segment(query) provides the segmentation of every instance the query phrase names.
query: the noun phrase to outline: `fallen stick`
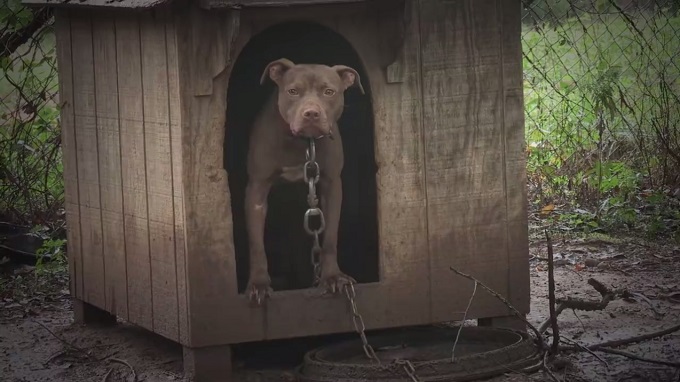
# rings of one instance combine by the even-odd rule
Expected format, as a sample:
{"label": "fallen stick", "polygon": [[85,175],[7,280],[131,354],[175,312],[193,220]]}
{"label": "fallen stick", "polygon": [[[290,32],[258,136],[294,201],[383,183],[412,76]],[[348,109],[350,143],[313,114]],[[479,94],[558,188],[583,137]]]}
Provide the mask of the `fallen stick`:
{"label": "fallen stick", "polygon": [[[581,299],[577,299],[569,297],[565,299],[558,299],[557,301],[559,304],[555,311],[555,317],[559,316],[565,309],[588,311],[602,310],[615,298],[617,294],[626,294],[626,291],[619,292],[610,290],[600,282],[592,278],[587,281],[594,289],[600,293],[602,297],[600,301],[590,301]],[[551,323],[551,319],[549,318],[541,323],[538,330],[541,334],[545,332]]]}
{"label": "fallen stick", "polygon": [[[572,343],[572,344],[580,349],[589,353],[604,364],[607,369],[609,369],[609,365],[606,360],[605,360],[594,352],[594,351],[583,345],[573,340],[566,337],[562,337],[561,339],[568,342]],[[560,351],[564,349],[564,347],[560,347]]]}
{"label": "fallen stick", "polygon": [[612,347],[621,346],[633,343],[647,340],[663,336],[674,332],[680,330],[680,325],[676,325],[666,329],[642,335],[620,340],[609,341],[587,346],[562,346],[559,348],[563,351],[574,351],[585,350],[589,352],[596,351],[619,355],[644,362],[663,365],[680,368],[680,362],[675,362],[645,358],[625,351],[609,348]]}
{"label": "fallen stick", "polygon": [[657,319],[663,317],[663,314],[658,311],[655,306],[651,300],[641,293],[631,293],[632,296],[641,299],[647,303]]}
{"label": "fallen stick", "polygon": [[463,318],[461,324],[458,329],[458,330],[452,350],[451,362],[455,362],[455,350],[459,340],[459,337],[471,305],[473,301],[476,294],[478,284],[479,283],[475,281],[474,288],[469,300],[466,310],[465,310]]}
{"label": "fallen stick", "polygon": [[[90,353],[84,349],[70,343],[64,339],[59,336],[55,333],[43,323],[37,320],[31,320],[36,323],[42,327],[55,338],[57,339],[68,347],[82,353],[86,356],[91,359],[96,360]],[[50,361],[53,359],[51,357]]]}
{"label": "fallen stick", "polygon": [[477,279],[454,268],[455,267],[450,267],[450,270],[459,275],[472,281],[476,283],[494,297],[500,301],[513,312],[513,314],[525,323],[533,332],[536,337],[539,346],[539,350],[542,351],[545,349],[545,344],[539,331],[511,304],[502,296],[493,290]]}
{"label": "fallen stick", "polygon": [[620,350],[602,347],[594,350],[596,351],[623,356],[631,359],[640,361],[648,363],[656,364],[680,368],[680,362],[676,362],[660,360],[647,358],[636,355],[632,353]]}
{"label": "fallen stick", "polygon": [[555,308],[555,291],[554,268],[553,248],[551,239],[546,228],[545,231],[548,255],[548,284],[549,306],[549,319],[552,330],[553,340],[551,346],[551,353],[556,356],[559,352],[559,341],[560,337],[559,332],[559,328],[557,324],[557,316]]}
{"label": "fallen stick", "polygon": [[544,340],[541,335],[535,327],[511,304],[502,296],[487,286],[479,280],[450,266],[450,270],[459,275],[472,281],[477,285],[481,286],[485,290],[494,297],[500,301],[510,309],[516,317],[522,320],[533,332],[536,338],[539,352],[543,354],[542,368],[550,377],[555,382],[560,382],[547,365],[547,361],[548,351]]}
{"label": "fallen stick", "polygon": [[105,375],[102,380],[102,382],[107,382],[108,379],[113,370],[114,369],[109,369],[107,373]]}
{"label": "fallen stick", "polygon": [[559,380],[549,368],[547,364],[547,361],[548,353],[546,350],[543,355],[542,368],[551,378],[553,381],[558,382],[559,382]]}
{"label": "fallen stick", "polygon": [[66,349],[61,351],[59,351],[53,354],[46,360],[42,363],[45,365],[51,362],[52,361],[56,358],[61,356],[67,353]]}
{"label": "fallen stick", "polygon": [[107,358],[108,361],[122,364],[128,367],[130,370],[132,374],[132,381],[135,382],[137,381],[137,378],[135,369],[126,361],[121,359],[115,358]]}
{"label": "fallen stick", "polygon": [[[633,343],[647,340],[652,339],[666,335],[680,330],[680,324],[662,330],[650,333],[629,338],[625,339],[609,341],[604,342],[588,346],[587,347],[592,350],[596,350],[607,347],[607,348],[616,347]],[[565,347],[562,347],[562,350],[565,350]],[[574,349],[567,349],[570,350],[576,350]]]}

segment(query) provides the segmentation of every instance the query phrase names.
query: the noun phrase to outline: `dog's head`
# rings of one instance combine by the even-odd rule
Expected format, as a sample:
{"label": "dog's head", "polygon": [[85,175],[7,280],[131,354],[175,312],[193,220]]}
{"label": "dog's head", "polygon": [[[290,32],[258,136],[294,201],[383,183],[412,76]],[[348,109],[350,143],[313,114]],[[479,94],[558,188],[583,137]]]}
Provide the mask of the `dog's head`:
{"label": "dog's head", "polygon": [[331,126],[337,122],[341,115],[344,107],[344,91],[350,87],[355,86],[364,94],[358,73],[352,68],[341,65],[331,66],[312,64],[295,64],[288,59],[282,58],[268,64],[261,78],[261,84],[269,77],[278,87],[278,109],[283,119],[288,123],[292,135],[303,137],[317,137],[331,133]]}

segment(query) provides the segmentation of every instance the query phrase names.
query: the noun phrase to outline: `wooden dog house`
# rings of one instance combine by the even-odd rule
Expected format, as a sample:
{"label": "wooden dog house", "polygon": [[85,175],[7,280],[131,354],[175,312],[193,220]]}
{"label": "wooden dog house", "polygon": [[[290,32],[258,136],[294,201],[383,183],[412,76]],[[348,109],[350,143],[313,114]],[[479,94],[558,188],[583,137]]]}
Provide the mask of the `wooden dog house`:
{"label": "wooden dog house", "polygon": [[[229,344],[354,331],[345,298],[320,298],[317,291],[284,281],[264,307],[252,308],[242,294],[241,257],[238,199],[242,197],[243,126],[250,117],[238,115],[266,89],[257,81],[269,59],[295,48],[297,60],[327,61],[331,64],[349,63],[359,71],[367,95],[348,92],[347,120],[341,127],[349,160],[342,178],[346,186],[339,257],[357,280],[357,303],[368,330],[460,320],[474,285],[449,271],[451,265],[482,280],[504,296],[522,312],[529,312],[529,285],[520,9],[520,0],[78,0],[23,0],[26,4],[55,7],[71,289],[76,302],[76,319],[86,320],[97,315],[117,316],[184,345],[186,371],[203,381],[229,368]],[[508,309],[485,293],[478,292],[468,315],[483,324],[507,324]],[[300,243],[295,251],[281,251],[274,262],[301,248],[303,259],[308,260],[308,243],[270,234],[270,249]],[[298,37],[321,48],[325,37],[339,43],[335,57],[312,55],[318,50],[297,42]],[[301,213],[290,220],[272,218],[270,232],[303,218]],[[300,33],[302,22],[315,30]]]}

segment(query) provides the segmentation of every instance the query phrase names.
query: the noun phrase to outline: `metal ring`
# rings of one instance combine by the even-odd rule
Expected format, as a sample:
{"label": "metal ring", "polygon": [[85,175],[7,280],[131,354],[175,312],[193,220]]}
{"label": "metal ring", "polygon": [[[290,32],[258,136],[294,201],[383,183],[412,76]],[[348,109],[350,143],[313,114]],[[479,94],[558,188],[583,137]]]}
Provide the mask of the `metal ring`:
{"label": "metal ring", "polygon": [[309,139],[308,148],[306,152],[307,159],[310,161],[315,161],[315,146],[314,139],[312,138]]}
{"label": "metal ring", "polygon": [[314,161],[308,161],[304,163],[303,172],[304,181],[309,183],[310,179],[310,178],[307,171],[310,167],[310,166],[315,169],[315,174],[313,178],[314,179],[314,183],[317,183],[320,177],[320,168],[318,163]]}
{"label": "metal ring", "polygon": [[[320,233],[324,231],[325,227],[325,221],[324,216],[322,212],[319,208],[310,208],[305,212],[304,219],[304,228],[307,233],[311,235]],[[309,224],[309,216],[320,216],[320,227],[315,230],[310,229]]]}

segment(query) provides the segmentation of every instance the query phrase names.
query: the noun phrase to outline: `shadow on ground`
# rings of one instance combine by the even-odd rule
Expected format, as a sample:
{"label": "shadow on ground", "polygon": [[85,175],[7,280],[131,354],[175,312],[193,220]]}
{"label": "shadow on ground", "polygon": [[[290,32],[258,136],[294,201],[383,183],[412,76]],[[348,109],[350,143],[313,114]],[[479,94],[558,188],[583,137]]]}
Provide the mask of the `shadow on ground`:
{"label": "shadow on ground", "polygon": [[[30,267],[5,265],[0,276],[0,372],[3,381],[21,382],[36,381],[57,382],[102,381],[109,372],[108,381],[129,380],[133,368],[138,381],[185,381],[182,372],[182,353],[179,345],[143,330],[124,323],[111,327],[82,326],[73,323],[67,276],[61,271],[43,271],[39,276]],[[645,295],[650,301],[613,301],[604,311],[580,312],[565,311],[558,319],[562,336],[586,344],[631,337],[665,328],[680,323],[680,249],[671,245],[600,239],[555,240],[557,296],[599,299],[599,294],[586,284],[589,277],[595,278],[611,288],[625,288]],[[238,346],[235,350],[236,380],[247,382],[293,381],[290,369],[301,362],[304,352],[316,346],[354,336],[348,335]],[[600,353],[599,358],[587,353],[573,353],[565,357],[564,368],[554,372],[562,381],[680,381],[680,372],[673,368],[634,361],[620,356]],[[547,268],[545,243],[538,241],[531,244],[530,254],[532,295],[530,322],[537,325],[547,316]],[[657,339],[620,348],[645,357],[677,361],[680,357],[680,333],[676,332]],[[548,379],[540,372],[527,376],[509,371],[506,375],[494,378],[490,381],[539,381]],[[100,361],[107,358],[119,361]]]}

